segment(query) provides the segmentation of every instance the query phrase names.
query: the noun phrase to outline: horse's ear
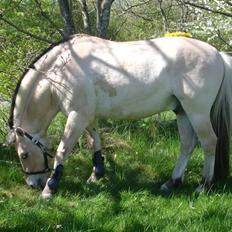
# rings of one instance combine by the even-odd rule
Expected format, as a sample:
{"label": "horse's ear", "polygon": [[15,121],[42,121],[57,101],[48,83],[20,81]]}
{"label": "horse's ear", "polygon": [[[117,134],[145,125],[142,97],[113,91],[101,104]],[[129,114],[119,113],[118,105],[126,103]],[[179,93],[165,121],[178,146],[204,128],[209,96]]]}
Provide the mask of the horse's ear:
{"label": "horse's ear", "polygon": [[15,131],[13,129],[11,130],[10,131],[7,136],[5,146],[9,146],[14,144],[16,137]]}
{"label": "horse's ear", "polygon": [[15,130],[17,135],[21,137],[24,137],[24,132],[22,128],[18,127],[17,126],[16,130]]}

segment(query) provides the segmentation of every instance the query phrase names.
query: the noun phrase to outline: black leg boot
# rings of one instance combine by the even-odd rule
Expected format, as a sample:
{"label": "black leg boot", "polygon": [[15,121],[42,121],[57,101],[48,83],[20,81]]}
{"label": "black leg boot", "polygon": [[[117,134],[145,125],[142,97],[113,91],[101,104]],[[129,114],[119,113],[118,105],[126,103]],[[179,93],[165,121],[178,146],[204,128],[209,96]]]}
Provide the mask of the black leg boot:
{"label": "black leg boot", "polygon": [[91,183],[94,182],[99,179],[104,177],[105,172],[104,163],[104,158],[101,153],[101,151],[98,151],[94,153],[93,157],[92,161],[93,159],[93,169],[92,173],[87,182],[87,183]]}

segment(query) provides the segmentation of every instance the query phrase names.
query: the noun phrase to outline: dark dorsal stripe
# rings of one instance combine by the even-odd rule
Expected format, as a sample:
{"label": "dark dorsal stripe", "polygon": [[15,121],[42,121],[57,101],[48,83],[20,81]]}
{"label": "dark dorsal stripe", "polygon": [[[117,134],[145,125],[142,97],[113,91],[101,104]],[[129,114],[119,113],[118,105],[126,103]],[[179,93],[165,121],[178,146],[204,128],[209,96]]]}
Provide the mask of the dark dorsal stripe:
{"label": "dark dorsal stripe", "polygon": [[23,79],[27,73],[29,69],[31,69],[35,68],[34,65],[41,57],[54,48],[54,47],[59,45],[70,40],[71,39],[77,36],[82,36],[80,35],[71,35],[71,36],[60,41],[56,43],[52,44],[47,48],[38,56],[37,56],[23,73],[20,78],[18,82],[14,91],[14,93],[12,99],[10,111],[10,115],[8,120],[8,124],[11,130],[12,128],[13,130],[14,122],[14,111],[16,100],[17,95]]}

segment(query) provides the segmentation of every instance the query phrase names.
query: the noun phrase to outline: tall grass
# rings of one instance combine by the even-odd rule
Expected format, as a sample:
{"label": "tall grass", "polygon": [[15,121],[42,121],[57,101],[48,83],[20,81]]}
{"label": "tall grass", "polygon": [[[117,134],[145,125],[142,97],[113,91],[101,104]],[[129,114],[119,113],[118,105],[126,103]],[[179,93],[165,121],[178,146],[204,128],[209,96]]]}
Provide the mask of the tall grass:
{"label": "tall grass", "polygon": [[[160,185],[168,179],[178,156],[179,148],[178,135],[174,116],[168,113],[143,120],[130,122],[101,121],[101,127],[100,131],[103,142],[103,152],[106,158],[106,178],[93,185],[86,185],[86,181],[91,172],[91,152],[87,146],[85,136],[81,138],[72,155],[65,164],[64,174],[58,192],[51,201],[45,201],[40,198],[41,190],[31,189],[25,185],[19,162],[15,153],[14,149],[0,149],[0,231],[113,231],[117,232],[142,231],[230,231],[232,227],[232,219],[231,198],[232,182],[230,177],[226,183],[217,184],[213,190],[198,196],[194,194],[194,190],[201,178],[201,171],[203,158],[201,148],[196,149],[186,172],[185,185],[171,195],[165,197],[159,192]],[[63,129],[65,119],[59,114],[49,130],[50,138],[56,147]]]}

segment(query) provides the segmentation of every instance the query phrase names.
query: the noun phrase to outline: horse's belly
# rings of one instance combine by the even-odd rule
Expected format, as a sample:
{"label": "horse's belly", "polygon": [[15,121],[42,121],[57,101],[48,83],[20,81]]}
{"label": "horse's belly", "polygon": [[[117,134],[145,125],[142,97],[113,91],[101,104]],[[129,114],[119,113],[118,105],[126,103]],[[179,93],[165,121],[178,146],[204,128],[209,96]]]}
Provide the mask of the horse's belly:
{"label": "horse's belly", "polygon": [[178,103],[175,97],[172,95],[165,96],[161,95],[157,96],[155,93],[155,95],[147,96],[143,98],[130,97],[118,100],[117,98],[113,98],[109,99],[105,98],[101,103],[102,103],[100,107],[98,109],[98,117],[105,117],[115,119],[137,119],[147,117],[160,112],[168,110],[172,110],[175,109]]}

